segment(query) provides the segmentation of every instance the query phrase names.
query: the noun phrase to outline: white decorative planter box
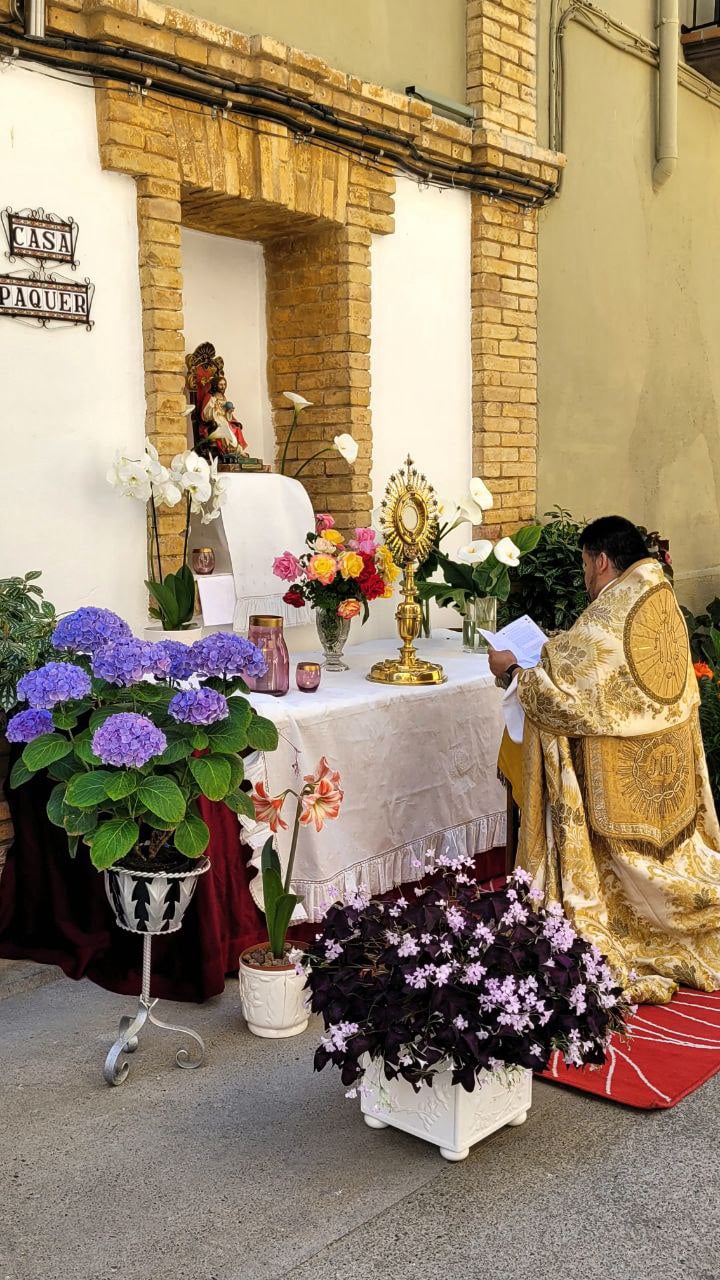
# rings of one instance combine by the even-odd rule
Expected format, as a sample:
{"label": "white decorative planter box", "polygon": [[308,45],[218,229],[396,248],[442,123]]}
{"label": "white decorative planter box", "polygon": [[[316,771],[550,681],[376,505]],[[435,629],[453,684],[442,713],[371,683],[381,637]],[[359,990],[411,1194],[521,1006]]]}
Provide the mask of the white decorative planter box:
{"label": "white decorative planter box", "polygon": [[423,1084],[417,1094],[408,1082],[399,1077],[391,1081],[385,1076],[383,1063],[377,1060],[369,1063],[364,1076],[361,1106],[366,1125],[378,1129],[392,1126],[439,1146],[441,1155],[449,1161],[462,1161],[468,1156],[470,1147],[503,1126],[517,1126],[524,1122],[531,1104],[532,1074],[528,1069],[512,1069],[499,1075],[486,1073],[481,1077],[482,1085],[469,1093],[460,1085],[452,1085],[452,1067],[437,1072],[431,1087]]}

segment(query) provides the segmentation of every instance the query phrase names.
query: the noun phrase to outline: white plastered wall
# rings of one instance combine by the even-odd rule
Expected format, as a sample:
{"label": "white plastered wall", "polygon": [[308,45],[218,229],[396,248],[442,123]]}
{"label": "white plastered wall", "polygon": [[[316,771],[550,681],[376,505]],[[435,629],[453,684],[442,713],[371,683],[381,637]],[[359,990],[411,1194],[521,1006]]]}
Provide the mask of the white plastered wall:
{"label": "white plastered wall", "polygon": [[[0,74],[0,206],[17,209],[40,206],[63,217],[72,216],[79,224],[77,276],[94,282],[93,331],[70,325],[49,329],[0,316],[0,366],[4,391],[0,428],[0,473],[4,487],[0,522],[0,577],[41,569],[41,586],[60,611],[87,604],[113,607],[137,627],[145,615],[145,512],[140,504],[116,496],[104,479],[116,448],[142,451],[145,417],[135,184],[131,178],[100,170],[93,91],[18,66]],[[7,262],[5,235],[1,235],[0,271],[21,271],[23,264]]]}

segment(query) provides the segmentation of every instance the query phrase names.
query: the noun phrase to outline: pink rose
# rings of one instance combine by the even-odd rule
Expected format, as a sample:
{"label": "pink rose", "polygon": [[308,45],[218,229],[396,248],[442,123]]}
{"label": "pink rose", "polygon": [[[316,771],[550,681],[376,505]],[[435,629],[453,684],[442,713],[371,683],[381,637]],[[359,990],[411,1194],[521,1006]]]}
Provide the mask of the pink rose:
{"label": "pink rose", "polygon": [[355,532],[355,538],[349,542],[349,546],[355,551],[369,555],[373,555],[377,548],[377,536],[375,532],[372,528],[358,528]]}
{"label": "pink rose", "polygon": [[286,551],[280,556],[276,558],[273,563],[273,573],[284,581],[292,582],[302,574],[302,567],[299,560],[290,552]]}
{"label": "pink rose", "polygon": [[326,530],[335,527],[335,519],[328,513],[320,513],[315,516],[316,533],[321,534]]}

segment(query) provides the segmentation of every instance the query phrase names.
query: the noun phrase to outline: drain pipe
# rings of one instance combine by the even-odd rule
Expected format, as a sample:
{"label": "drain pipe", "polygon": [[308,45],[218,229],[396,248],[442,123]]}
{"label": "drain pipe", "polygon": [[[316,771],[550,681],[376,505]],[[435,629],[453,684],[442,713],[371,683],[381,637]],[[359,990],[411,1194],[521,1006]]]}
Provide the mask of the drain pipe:
{"label": "drain pipe", "polygon": [[15,19],[23,22],[25,36],[32,39],[42,40],[45,38],[46,30],[45,0],[25,0],[21,5],[20,0],[12,0],[11,13]]}
{"label": "drain pipe", "polygon": [[679,0],[658,0],[658,37],[659,59],[657,129],[656,144],[656,162],[653,169],[653,186],[657,191],[668,181],[675,171],[678,155],[678,52],[679,30]]}

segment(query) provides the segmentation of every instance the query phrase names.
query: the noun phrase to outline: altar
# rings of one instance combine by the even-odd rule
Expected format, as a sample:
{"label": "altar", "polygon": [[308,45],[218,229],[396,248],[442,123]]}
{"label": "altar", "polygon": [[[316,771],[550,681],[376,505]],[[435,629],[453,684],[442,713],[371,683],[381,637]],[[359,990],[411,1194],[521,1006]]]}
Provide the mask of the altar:
{"label": "altar", "polygon": [[[440,630],[417,646],[422,657],[441,663],[447,675],[446,684],[413,688],[374,684],[365,678],[373,662],[393,655],[398,641],[393,638],[364,642],[344,652],[350,671],[324,674],[319,690],[311,695],[292,689],[282,699],[265,694],[250,695],[258,712],[274,721],[280,734],[279,749],[258,759],[249,771],[254,781],[262,780],[271,796],[298,785],[324,755],[340,775],[344,798],[340,819],[317,833],[312,826],[301,827],[292,888],[303,896],[306,915],[315,922],[334,898],[362,887],[373,895],[422,878],[442,856],[475,855],[505,843],[506,794],[497,777],[497,756],[503,729],[501,698],[484,655],[462,653],[458,633]],[[252,864],[257,868],[268,829],[241,819],[246,828],[243,837],[254,849]],[[282,862],[288,860],[290,831],[279,831],[276,840]],[[260,876],[254,876],[249,886],[257,904],[262,904]],[[297,657],[318,658],[318,651]]]}

